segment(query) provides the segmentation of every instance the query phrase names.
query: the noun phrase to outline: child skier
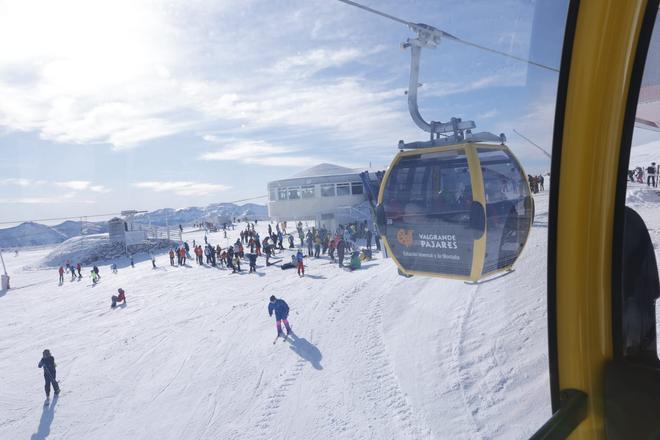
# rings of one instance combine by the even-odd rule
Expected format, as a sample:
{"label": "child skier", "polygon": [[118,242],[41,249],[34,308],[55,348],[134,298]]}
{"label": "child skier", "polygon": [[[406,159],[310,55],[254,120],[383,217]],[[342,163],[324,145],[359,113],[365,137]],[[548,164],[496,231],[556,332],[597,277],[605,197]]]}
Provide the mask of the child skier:
{"label": "child skier", "polygon": [[112,302],[111,307],[114,308],[117,306],[117,303],[122,302],[126,304],[125,292],[122,288],[118,288],[118,295],[113,295],[111,298]]}
{"label": "child skier", "polygon": [[274,311],[275,313],[277,333],[277,337],[281,336],[287,339],[282,331],[281,324],[284,323],[287,332],[286,337],[293,332],[291,328],[288,321],[289,307],[287,303],[282,299],[277,299],[274,295],[270,297],[270,302],[268,308],[269,316],[272,316]]}
{"label": "child skier", "polygon": [[60,266],[58,270],[59,274],[59,283],[60,285],[63,284],[64,280],[64,270],[63,266]]}
{"label": "child skier", "polygon": [[298,249],[298,251],[296,255],[297,271],[297,272],[300,277],[304,277],[304,256],[301,249]]}
{"label": "child skier", "polygon": [[111,266],[111,269],[114,274],[117,274],[118,272],[117,266],[114,262]]}
{"label": "child skier", "polygon": [[44,375],[45,387],[46,399],[49,399],[51,384],[52,384],[54,391],[55,396],[59,395],[60,391],[59,385],[56,379],[56,366],[54,358],[48,349],[43,351],[42,359],[38,362],[38,368],[43,368]]}
{"label": "child skier", "polygon": [[80,263],[77,263],[76,268],[78,275],[78,279],[82,279],[81,268],[82,268]]}

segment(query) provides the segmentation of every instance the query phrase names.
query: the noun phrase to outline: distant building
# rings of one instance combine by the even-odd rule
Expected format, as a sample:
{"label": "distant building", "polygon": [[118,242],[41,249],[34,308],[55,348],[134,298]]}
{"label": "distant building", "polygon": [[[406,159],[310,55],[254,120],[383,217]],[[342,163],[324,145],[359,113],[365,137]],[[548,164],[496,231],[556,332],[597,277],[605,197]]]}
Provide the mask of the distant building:
{"label": "distant building", "polygon": [[[317,227],[323,225],[333,230],[340,224],[366,220],[371,224],[371,212],[361,177],[360,171],[332,164],[323,163],[293,175],[289,178],[275,181],[268,183],[269,202],[268,206],[270,218],[279,221],[314,221]],[[376,181],[376,176],[370,173],[369,177],[371,181]]]}
{"label": "distant building", "polygon": [[126,243],[126,232],[127,226],[124,220],[118,217],[114,217],[108,221],[109,233],[109,237],[110,241],[115,242],[119,242]]}

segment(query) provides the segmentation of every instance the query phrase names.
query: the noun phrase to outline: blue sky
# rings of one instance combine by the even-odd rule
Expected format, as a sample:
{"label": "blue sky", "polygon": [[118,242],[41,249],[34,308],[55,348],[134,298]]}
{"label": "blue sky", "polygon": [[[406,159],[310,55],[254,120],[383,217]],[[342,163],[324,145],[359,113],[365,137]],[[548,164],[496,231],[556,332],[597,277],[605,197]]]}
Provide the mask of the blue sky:
{"label": "blue sky", "polygon": [[[175,1],[118,1],[0,2],[0,203],[0,221],[101,214],[128,209],[180,208],[265,195],[266,183],[324,161],[359,168],[384,168],[395,154],[397,140],[424,140],[427,135],[415,128],[407,112],[406,90],[410,54],[399,47],[412,33],[406,27],[332,0],[293,0]],[[507,133],[510,146],[530,172],[548,171],[549,160],[513,133],[514,128],[546,147],[550,146],[557,74],[448,41],[422,55],[420,105],[424,118],[445,121],[454,116],[476,120],[479,130]],[[557,67],[560,57],[566,1],[465,1],[363,0],[365,4],[411,21],[431,24],[461,38]]]}

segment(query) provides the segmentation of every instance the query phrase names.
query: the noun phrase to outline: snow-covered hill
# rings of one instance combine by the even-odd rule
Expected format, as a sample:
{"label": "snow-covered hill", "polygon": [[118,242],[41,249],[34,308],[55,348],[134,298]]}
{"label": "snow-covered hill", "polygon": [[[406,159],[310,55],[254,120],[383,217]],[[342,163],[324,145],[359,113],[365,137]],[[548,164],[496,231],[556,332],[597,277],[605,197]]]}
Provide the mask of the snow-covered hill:
{"label": "snow-covered hill", "polygon": [[26,222],[14,227],[0,229],[0,247],[5,248],[9,248],[29,246],[40,246],[59,243],[67,239],[68,236],[48,226],[32,222]]}
{"label": "snow-covered hill", "polygon": [[[205,221],[215,222],[220,221],[230,221],[235,218],[240,219],[247,218],[261,220],[269,218],[266,206],[250,203],[239,205],[231,203],[217,203],[203,208],[195,207],[176,210],[169,208],[161,209],[135,216],[136,223],[145,225],[149,223],[156,226],[163,226],[167,224],[174,226],[179,224],[188,225]],[[59,243],[74,237],[105,233],[108,231],[108,225],[106,221],[96,222],[69,221],[53,226],[49,226],[33,222],[26,222],[14,227],[0,229],[0,248],[17,248],[49,245]]]}
{"label": "snow-covered hill", "polygon": [[[36,263],[35,267],[44,268],[57,268],[68,261],[74,264],[80,263],[84,265],[98,264],[102,261],[109,265],[119,259],[126,260],[125,244],[110,241],[107,234],[96,234],[85,236],[79,236],[67,240],[56,247]],[[164,239],[149,239],[145,243],[130,246],[129,253],[141,254],[161,253],[177,247],[177,242]]]}
{"label": "snow-covered hill", "polygon": [[162,226],[166,224],[172,225],[181,224],[186,225],[206,220],[213,221],[213,217],[224,217],[228,219],[238,218],[242,219],[245,218],[261,220],[268,218],[267,206],[250,203],[242,205],[238,205],[231,203],[219,203],[209,205],[203,208],[199,207],[193,207],[177,210],[169,208],[162,209],[135,216],[135,221],[139,223],[149,223]]}
{"label": "snow-covered hill", "polygon": [[[259,261],[258,274],[237,273],[205,266],[171,267],[165,254],[158,254],[156,271],[148,261],[138,262],[133,270],[121,259],[119,274],[112,274],[107,265],[101,265],[102,282],[93,288],[88,278],[58,286],[56,271],[24,269],[47,254],[42,249],[7,258],[14,288],[0,297],[0,322],[6,323],[0,343],[0,366],[5,384],[0,400],[0,438],[99,439],[138,438],[181,439],[419,439],[526,438],[550,416],[545,311],[545,275],[547,192],[537,196],[538,221],[514,273],[476,285],[448,280],[398,276],[393,262],[380,256],[353,273],[339,269],[326,258],[309,260],[305,278]],[[43,407],[42,372],[35,367],[44,348],[50,348],[56,359],[64,394],[48,407]],[[275,332],[273,319],[266,312],[269,295],[286,298],[292,308],[290,319],[296,335],[291,341],[272,344]],[[109,298],[121,286],[127,291],[128,305],[111,311]],[[222,233],[212,233],[208,240],[226,246]],[[203,233],[187,232],[183,237],[203,241]],[[283,261],[289,260],[290,250],[282,253]],[[230,230],[230,241],[239,233]]]}

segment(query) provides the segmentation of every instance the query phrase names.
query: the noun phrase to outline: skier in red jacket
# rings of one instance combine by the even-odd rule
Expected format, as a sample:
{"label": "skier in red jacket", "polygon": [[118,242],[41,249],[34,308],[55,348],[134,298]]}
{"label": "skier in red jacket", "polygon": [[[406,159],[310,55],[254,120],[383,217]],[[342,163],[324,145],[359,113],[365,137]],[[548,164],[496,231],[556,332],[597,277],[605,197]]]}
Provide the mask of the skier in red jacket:
{"label": "skier in red jacket", "polygon": [[111,299],[112,299],[112,303],[111,307],[114,308],[118,305],[116,303],[123,302],[125,306],[126,302],[125,293],[122,288],[118,288],[118,295],[113,295]]}

